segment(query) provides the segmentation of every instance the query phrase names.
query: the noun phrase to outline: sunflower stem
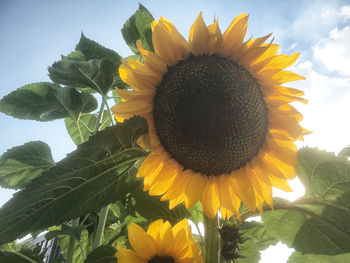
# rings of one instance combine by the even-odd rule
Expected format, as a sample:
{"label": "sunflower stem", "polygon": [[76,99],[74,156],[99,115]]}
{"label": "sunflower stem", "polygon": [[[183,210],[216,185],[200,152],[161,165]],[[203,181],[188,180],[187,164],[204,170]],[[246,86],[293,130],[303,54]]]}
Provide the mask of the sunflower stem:
{"label": "sunflower stem", "polygon": [[218,217],[216,215],[216,217],[212,219],[208,218],[204,213],[204,227],[205,231],[204,244],[204,263],[220,263],[220,236],[218,231],[219,221]]}
{"label": "sunflower stem", "polygon": [[[67,263],[73,263],[74,250],[75,244],[75,238],[72,236],[70,236],[69,241],[67,255]],[[79,225],[80,218],[79,217],[77,218],[72,220],[72,227],[78,227]]]}
{"label": "sunflower stem", "polygon": [[108,213],[108,206],[106,206],[101,209],[97,228],[95,238],[94,236],[93,249],[94,249],[100,246],[102,243],[103,234],[107,217]]}

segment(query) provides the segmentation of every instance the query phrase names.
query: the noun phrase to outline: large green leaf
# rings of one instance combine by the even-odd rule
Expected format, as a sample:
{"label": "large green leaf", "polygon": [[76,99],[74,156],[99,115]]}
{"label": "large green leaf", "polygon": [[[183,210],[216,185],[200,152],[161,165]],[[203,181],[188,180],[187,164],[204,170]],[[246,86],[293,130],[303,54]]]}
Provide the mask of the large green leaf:
{"label": "large green leaf", "polygon": [[108,128],[92,137],[86,142],[78,146],[77,150],[71,153],[54,167],[44,172],[41,177],[34,180],[23,190],[18,193],[0,209],[0,244],[11,241],[28,233],[54,225],[59,225],[66,221],[97,210],[124,197],[129,186],[124,184],[123,176],[128,176],[128,172],[137,160],[145,157],[147,153],[143,150],[136,146],[136,141],[139,136],[147,131],[147,125],[144,119],[138,117],[129,120],[121,125]]}
{"label": "large green leaf", "polygon": [[120,55],[116,52],[110,49],[104,47],[98,43],[85,37],[86,36],[82,33],[81,32],[81,37],[79,42],[76,47],[76,51],[81,51],[84,56],[87,60],[94,59],[107,59],[111,61],[114,65],[116,69],[121,63],[121,59]]}
{"label": "large green leaf", "polygon": [[[97,120],[97,115],[99,114],[81,114],[78,119],[74,120],[70,118],[66,118],[65,121],[66,128],[68,133],[73,141],[76,145],[80,144],[88,140],[89,137],[93,132],[95,128]],[[100,130],[102,130],[109,126],[110,126],[111,122],[108,111],[105,110],[102,115],[101,118],[101,123],[99,129]]]}
{"label": "large green leaf", "polygon": [[83,88],[88,87],[98,92],[103,95],[107,94],[113,82],[113,75],[115,71],[115,67],[113,63],[108,59],[92,59],[88,61],[81,61],[77,60],[69,59],[63,56],[61,61],[55,62],[52,66],[48,68],[50,78],[56,83],[76,87],[81,87]]}
{"label": "large green leaf", "polygon": [[116,253],[116,249],[115,248],[111,246],[103,245],[93,250],[88,256],[84,263],[117,263],[117,260],[114,254]]}
{"label": "large green leaf", "polygon": [[136,189],[131,193],[132,201],[135,211],[149,222],[151,222],[160,219],[166,220],[173,224],[177,223],[182,219],[188,216],[187,209],[182,205],[178,206],[169,211],[169,202],[160,201],[160,197],[156,196],[151,196],[146,192],[142,191],[142,187],[138,187],[140,188]]}
{"label": "large green leaf", "polygon": [[0,158],[0,186],[7,188],[18,189],[23,188],[35,178],[39,176],[44,171],[55,165],[55,163],[53,160],[49,146],[45,143],[40,141],[34,141],[23,144],[23,145],[12,148],[3,154]]}
{"label": "large green leaf", "polygon": [[8,115],[21,119],[27,119],[41,121],[49,121],[68,117],[73,119],[77,119],[80,113],[87,113],[95,110],[97,106],[97,102],[95,98],[86,92],[80,92],[70,87],[63,88],[56,84],[44,82],[43,82],[26,85],[14,91],[1,99],[0,104],[0,111]]}
{"label": "large green leaf", "polygon": [[139,52],[136,46],[136,41],[140,38],[143,48],[153,51],[151,24],[154,19],[151,13],[141,4],[139,4],[139,8],[126,22],[122,30],[122,34],[126,42],[130,48],[135,54],[139,55]]}
{"label": "large green leaf", "polygon": [[278,240],[270,235],[268,233],[266,229],[262,223],[254,221],[249,222],[245,220],[240,226],[240,228],[244,234],[245,239],[246,238],[251,239],[257,244],[259,250],[264,250],[268,248],[269,246],[277,244]]}
{"label": "large green leaf", "polygon": [[342,254],[331,256],[327,255],[307,254],[304,255],[300,253],[296,252],[294,252],[289,258],[287,262],[290,263],[349,263],[350,261],[350,253]]}
{"label": "large green leaf", "polygon": [[325,254],[332,255],[350,252],[350,162],[345,158],[333,156],[335,155],[314,149],[306,148],[299,151],[299,155],[298,172],[306,188],[306,196],[292,203],[279,207],[284,209],[265,212],[262,218],[266,228],[270,234],[300,252],[310,254]]}

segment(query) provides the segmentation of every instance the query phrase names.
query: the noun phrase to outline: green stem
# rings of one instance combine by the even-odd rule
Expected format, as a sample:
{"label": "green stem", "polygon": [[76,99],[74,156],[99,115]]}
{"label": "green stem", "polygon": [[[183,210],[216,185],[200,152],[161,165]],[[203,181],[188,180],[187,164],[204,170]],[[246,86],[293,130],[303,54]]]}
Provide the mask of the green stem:
{"label": "green stem", "polygon": [[101,209],[97,228],[96,233],[93,244],[93,249],[94,249],[100,246],[102,242],[103,234],[106,221],[108,213],[108,206],[106,206]]}
{"label": "green stem", "polygon": [[203,241],[203,236],[202,235],[199,227],[198,224],[195,224],[197,230],[201,241],[202,239]]}
{"label": "green stem", "polygon": [[[72,236],[70,236],[69,241],[67,255],[67,259],[66,263],[73,263],[74,248],[75,244],[75,238]],[[80,218],[77,218],[72,220],[72,227],[77,227],[79,226],[79,222]]]}
{"label": "green stem", "polygon": [[209,219],[205,214],[204,216],[204,227],[205,231],[204,244],[204,263],[220,263],[219,244],[220,246],[220,236],[217,228],[218,226],[218,219],[217,215],[214,219]]}
{"label": "green stem", "polygon": [[111,113],[110,108],[108,104],[108,102],[106,98],[107,97],[103,97],[103,101],[105,104],[107,108],[107,112],[108,111],[111,122],[114,126],[115,122],[115,121]]}
{"label": "green stem", "polygon": [[103,113],[103,112],[105,105],[105,101],[102,96],[102,100],[98,115],[97,120],[93,134],[93,135],[97,133],[100,125],[101,120]]}

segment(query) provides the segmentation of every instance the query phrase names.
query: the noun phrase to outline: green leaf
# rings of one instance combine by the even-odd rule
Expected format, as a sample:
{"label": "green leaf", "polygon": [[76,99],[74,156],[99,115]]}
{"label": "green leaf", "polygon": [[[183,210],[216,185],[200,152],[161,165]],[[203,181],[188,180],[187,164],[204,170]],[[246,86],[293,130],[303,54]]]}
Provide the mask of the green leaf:
{"label": "green leaf", "polygon": [[350,157],[350,146],[346,146],[348,147],[343,148],[338,154],[339,157],[343,157],[348,158]]}
{"label": "green leaf", "polygon": [[76,120],[80,113],[87,113],[95,110],[97,106],[97,102],[95,98],[86,92],[80,92],[70,87],[63,88],[56,84],[44,82],[43,82],[26,85],[14,91],[1,99],[0,104],[0,111],[8,115],[21,119],[27,119],[41,121],[49,121],[69,117]]}
{"label": "green leaf", "polygon": [[178,222],[184,218],[188,216],[187,209],[182,205],[178,206],[169,211],[169,202],[160,201],[160,197],[156,196],[151,196],[146,192],[142,191],[142,186],[137,189],[139,190],[134,190],[131,194],[133,200],[135,212],[136,212],[150,222],[160,219],[166,220],[173,224]]}
{"label": "green leaf", "polygon": [[35,178],[41,175],[43,171],[47,170],[55,165],[55,161],[54,163],[49,146],[45,143],[40,141],[34,141],[23,144],[23,145],[12,148],[3,154],[0,158],[0,186],[2,187],[16,189],[24,188],[28,184]]}
{"label": "green leaf", "polygon": [[[0,263],[43,263],[46,250],[42,250],[40,245],[37,245],[31,244],[28,246],[25,244],[19,244],[17,249],[15,250],[9,250],[5,248],[3,251],[0,247]],[[5,253],[1,253],[1,252],[5,251]]]}
{"label": "green leaf", "polygon": [[[81,32],[81,37],[79,42],[76,47],[76,51],[80,51],[84,56],[87,60],[94,59],[107,59],[113,63],[115,68],[116,69],[121,63],[121,59],[120,55],[116,52],[110,49],[104,47],[98,43],[85,37],[86,36],[82,33]],[[115,73],[117,72],[115,69]]]}
{"label": "green leaf", "polygon": [[189,219],[195,223],[196,224],[203,222],[203,213],[202,206],[200,202],[197,202],[194,206],[188,209],[189,215]]}
{"label": "green leaf", "polygon": [[114,247],[105,245],[103,245],[93,250],[88,256],[84,263],[117,263],[117,260],[114,254],[116,253],[116,249]]}
{"label": "green leaf", "polygon": [[255,263],[259,262],[260,258],[260,255],[258,247],[256,243],[252,240],[247,240],[247,241],[240,245],[239,247],[238,254],[242,256],[242,258],[239,258],[234,261],[236,263]]}
{"label": "green leaf", "polygon": [[80,226],[76,227],[73,227],[63,224],[60,230],[56,230],[50,231],[49,232],[45,234],[45,239],[48,240],[49,240],[60,235],[68,235],[73,237],[78,241],[80,241],[82,231],[84,230],[89,226],[85,225]]}
{"label": "green leaf", "polygon": [[128,190],[128,185],[124,183],[129,171],[137,161],[145,157],[147,153],[136,146],[136,141],[139,136],[147,131],[147,124],[145,120],[139,117],[135,117],[120,125],[108,128],[92,137],[86,142],[78,146],[77,150],[73,152],[55,166],[44,172],[41,177],[34,180],[23,190],[18,193],[0,209],[0,244],[11,241],[28,233],[54,225],[59,225],[66,221],[97,210],[124,197]]}
{"label": "green leaf", "polygon": [[68,59],[77,60],[83,61],[87,60],[82,51],[78,50],[76,51],[74,51],[69,54],[66,56]]}
{"label": "green leaf", "polygon": [[139,4],[139,8],[126,22],[122,30],[122,34],[126,42],[130,48],[135,54],[139,55],[139,52],[136,46],[136,41],[140,38],[143,48],[153,51],[151,24],[154,19],[150,12],[146,9],[143,5]]}
{"label": "green leaf", "polygon": [[299,151],[298,156],[298,174],[302,181],[306,189],[306,196],[292,203],[280,206],[284,209],[265,212],[263,216],[264,225],[270,234],[303,254],[325,254],[332,255],[350,252],[350,208],[350,163],[345,157],[336,157],[334,154],[309,148],[304,148]]}
{"label": "green leaf", "polygon": [[48,68],[50,79],[56,83],[76,87],[80,87],[84,88],[88,87],[94,90],[103,95],[107,94],[113,82],[113,75],[115,71],[115,67],[113,63],[108,59],[92,59],[88,61],[81,61],[69,59],[66,57],[62,57],[62,60],[55,62],[52,66]]}
{"label": "green leaf", "polygon": [[[95,128],[97,120],[97,115],[99,114],[82,114],[77,118],[79,119],[75,120],[68,118],[65,119],[65,123],[67,131],[73,141],[76,145],[80,144],[88,140],[89,137],[93,132]],[[108,111],[105,110],[102,115],[101,120],[101,125],[99,129],[100,131],[104,129],[109,126],[110,126],[111,123]]]}
{"label": "green leaf", "polygon": [[350,253],[342,254],[331,256],[327,255],[307,254],[303,254],[296,252],[294,252],[289,258],[287,262],[290,263],[349,263],[350,261]]}
{"label": "green leaf", "polygon": [[246,221],[240,225],[240,228],[244,234],[244,237],[251,239],[256,243],[259,250],[264,250],[268,248],[269,246],[277,244],[278,240],[267,233],[267,231],[263,224],[259,222],[253,221],[250,222]]}

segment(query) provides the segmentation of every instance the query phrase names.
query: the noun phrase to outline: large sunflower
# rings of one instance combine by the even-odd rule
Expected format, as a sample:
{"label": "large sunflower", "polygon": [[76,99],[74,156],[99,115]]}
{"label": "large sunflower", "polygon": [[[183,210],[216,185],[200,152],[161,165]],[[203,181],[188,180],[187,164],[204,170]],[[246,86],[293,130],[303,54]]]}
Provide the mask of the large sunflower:
{"label": "large sunflower", "polygon": [[187,219],[184,219],[172,227],[168,221],[164,222],[160,219],[150,224],[146,233],[141,227],[133,223],[130,224],[128,230],[128,238],[133,250],[123,248],[119,246],[116,256],[119,263],[203,263],[199,243],[194,242],[192,235],[191,229],[188,224]]}
{"label": "large sunflower", "polygon": [[305,131],[299,124],[303,116],[289,103],[294,101],[307,102],[300,97],[304,93],[295,89],[282,86],[284,83],[304,78],[292,72],[282,70],[296,62],[299,54],[285,55],[276,55],[280,46],[270,43],[264,43],[271,35],[244,41],[247,25],[248,16],[244,13],[236,17],[224,33],[220,31],[217,19],[214,24],[206,26],[200,14],[191,28],[188,42],[184,39],[171,22],[163,18],[152,23],[152,39],[155,52],[151,52],[142,48],[140,41],[136,43],[142,56],[143,62],[131,59],[123,61],[119,69],[120,77],[134,90],[117,90],[124,102],[113,107],[112,111],[119,117],[128,118],[134,115],[140,115],[147,119],[149,126],[149,139],[151,152],[139,168],[138,177],[144,177],[144,191],[149,190],[150,195],[162,195],[162,200],[170,200],[170,209],[184,201],[187,208],[200,201],[207,216],[213,218],[219,209],[224,218],[228,218],[235,214],[239,217],[239,209],[241,201],[251,210],[261,209],[265,200],[272,208],[272,186],[291,192],[287,179],[295,178],[296,155],[297,151],[294,141],[301,139]]}

